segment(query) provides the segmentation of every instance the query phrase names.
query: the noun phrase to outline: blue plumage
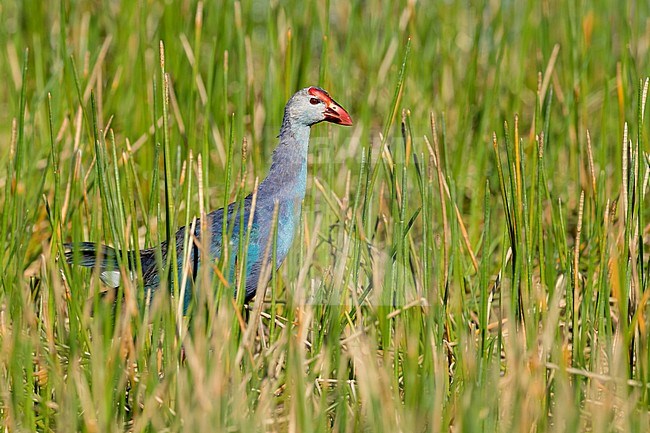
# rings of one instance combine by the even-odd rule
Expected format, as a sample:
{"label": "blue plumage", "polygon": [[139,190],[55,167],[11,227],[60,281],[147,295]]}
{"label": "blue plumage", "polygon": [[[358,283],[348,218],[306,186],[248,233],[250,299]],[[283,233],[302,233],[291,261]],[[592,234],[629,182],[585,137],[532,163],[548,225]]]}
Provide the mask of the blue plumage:
{"label": "blue plumage", "polygon": [[[246,270],[245,297],[248,301],[255,295],[261,272],[274,255],[271,249],[273,244],[272,233],[274,210],[278,208],[277,235],[274,267],[280,266],[286,256],[293,241],[306,188],[308,144],[311,126],[322,121],[346,125],[352,124],[349,114],[322,89],[315,87],[308,87],[295,93],[286,105],[278,145],[273,154],[272,164],[267,177],[259,184],[248,245],[242,246],[246,257]],[[115,250],[106,246],[83,242],[66,244],[66,258],[71,264],[76,258],[79,265],[90,267],[99,266],[101,279],[110,287],[118,287],[121,278],[117,266],[117,256]],[[224,209],[219,209],[207,214],[210,240],[202,239],[201,222],[197,220],[193,235],[200,242],[209,242],[209,258],[201,257],[201,247],[190,241],[189,266],[191,273],[185,293],[184,305],[186,309],[192,296],[192,281],[206,261],[213,262],[221,256]],[[227,207],[226,214],[228,228],[232,227],[230,238],[230,276],[235,276],[235,263],[243,258],[237,257],[239,242],[245,240],[251,213],[253,193],[244,199],[243,205],[234,202]],[[164,242],[158,247],[140,251],[144,285],[148,295],[152,294],[160,284],[159,268],[156,256],[159,247],[165,264],[169,242]],[[183,260],[187,257],[183,249],[186,226],[177,231],[174,241],[178,259],[179,281],[182,281]],[[135,269],[135,252],[128,251],[129,268]],[[243,222],[239,211],[243,210]]]}

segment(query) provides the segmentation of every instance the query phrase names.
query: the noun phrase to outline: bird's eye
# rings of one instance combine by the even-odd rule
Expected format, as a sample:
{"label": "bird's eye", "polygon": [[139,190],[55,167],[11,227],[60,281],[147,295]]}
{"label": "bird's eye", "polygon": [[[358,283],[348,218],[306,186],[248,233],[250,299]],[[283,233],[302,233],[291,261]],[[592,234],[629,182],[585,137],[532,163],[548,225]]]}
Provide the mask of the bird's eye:
{"label": "bird's eye", "polygon": [[317,105],[322,102],[317,98],[311,98],[309,102],[313,105]]}

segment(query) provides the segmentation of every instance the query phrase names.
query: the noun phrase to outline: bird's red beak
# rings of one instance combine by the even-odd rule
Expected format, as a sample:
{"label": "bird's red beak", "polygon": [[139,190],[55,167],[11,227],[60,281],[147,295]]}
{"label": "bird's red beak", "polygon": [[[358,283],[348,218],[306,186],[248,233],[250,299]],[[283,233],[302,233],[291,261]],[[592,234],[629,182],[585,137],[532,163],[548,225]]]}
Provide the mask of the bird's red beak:
{"label": "bird's red beak", "polygon": [[324,113],[325,117],[325,121],[346,126],[352,125],[352,121],[350,115],[346,110],[333,100],[331,100],[328,104],[326,109]]}

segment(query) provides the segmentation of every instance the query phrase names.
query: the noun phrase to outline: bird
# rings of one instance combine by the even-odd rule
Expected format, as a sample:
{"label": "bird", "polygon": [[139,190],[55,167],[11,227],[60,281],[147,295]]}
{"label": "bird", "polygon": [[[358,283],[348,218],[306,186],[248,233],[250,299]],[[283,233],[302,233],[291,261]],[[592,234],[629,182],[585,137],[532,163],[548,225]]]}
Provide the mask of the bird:
{"label": "bird", "polygon": [[[243,204],[235,202],[206,214],[207,224],[210,233],[206,248],[198,248],[196,242],[190,241],[189,261],[192,277],[196,277],[201,267],[207,265],[212,269],[222,252],[223,217],[227,218],[227,228],[233,228],[229,239],[230,277],[234,276],[236,263],[243,258],[237,256],[240,241],[244,243],[242,250],[246,256],[244,301],[248,302],[254,298],[259,283],[265,284],[269,281],[260,281],[261,271],[270,264],[274,256],[276,269],[281,265],[288,253],[296,232],[307,184],[307,161],[311,126],[324,122],[347,126],[352,125],[352,120],[348,112],[323,89],[315,85],[298,90],[288,101],[285,107],[277,145],[272,155],[271,165],[267,175],[260,183],[257,189],[254,209],[252,192],[244,198]],[[117,252],[113,247],[89,242],[64,243],[65,258],[68,263],[94,268],[98,267],[100,279],[109,288],[117,289],[123,277],[119,269]],[[159,251],[162,256],[162,263],[166,264],[170,241],[166,240],[156,247],[140,250],[143,285],[148,299],[156,292],[161,282],[161,271],[157,255]],[[184,250],[186,227],[180,227],[171,241],[177,252],[177,266],[179,287],[182,281],[183,263],[187,255]],[[185,312],[193,297],[192,278],[187,278],[182,303]],[[127,251],[130,278],[136,270],[136,251]],[[203,242],[200,219],[194,225],[193,235],[199,242]],[[273,243],[273,223],[277,211],[277,237]],[[253,218],[249,234],[248,229],[252,210]],[[276,249],[274,254],[268,251],[273,244]],[[207,252],[207,257],[202,257],[202,252]]]}

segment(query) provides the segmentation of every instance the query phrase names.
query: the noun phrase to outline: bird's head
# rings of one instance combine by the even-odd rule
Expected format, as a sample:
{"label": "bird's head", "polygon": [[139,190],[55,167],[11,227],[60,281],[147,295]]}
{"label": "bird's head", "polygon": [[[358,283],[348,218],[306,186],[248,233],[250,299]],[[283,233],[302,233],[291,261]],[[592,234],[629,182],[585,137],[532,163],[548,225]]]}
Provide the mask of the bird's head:
{"label": "bird's head", "polygon": [[286,109],[286,115],[309,126],[324,121],[347,126],[352,125],[350,114],[334,100],[330,96],[326,91],[318,87],[312,86],[303,89],[294,94],[287,104]]}

